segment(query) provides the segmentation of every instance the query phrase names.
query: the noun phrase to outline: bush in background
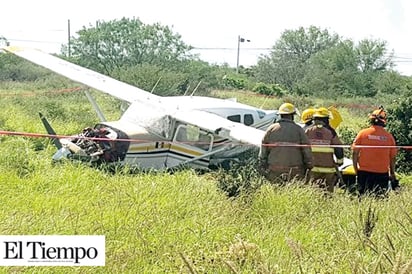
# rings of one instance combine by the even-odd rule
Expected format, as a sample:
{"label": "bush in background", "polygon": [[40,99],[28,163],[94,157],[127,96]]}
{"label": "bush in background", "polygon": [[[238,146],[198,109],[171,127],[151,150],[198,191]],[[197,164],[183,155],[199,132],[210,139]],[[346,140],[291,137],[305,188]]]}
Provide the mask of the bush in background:
{"label": "bush in background", "polygon": [[[393,107],[388,109],[388,123],[387,127],[388,131],[392,133],[396,140],[397,145],[410,147],[412,143],[412,107],[411,109],[412,101],[412,89],[401,98],[395,103]],[[408,173],[412,171],[412,165],[410,164],[412,161],[412,149],[400,149],[398,153],[397,160],[397,170],[401,172],[408,172]]]}
{"label": "bush in background", "polygon": [[270,95],[278,97],[282,97],[283,96],[285,92],[279,85],[275,84],[272,84],[258,83],[254,86],[253,91],[255,92],[264,95]]}

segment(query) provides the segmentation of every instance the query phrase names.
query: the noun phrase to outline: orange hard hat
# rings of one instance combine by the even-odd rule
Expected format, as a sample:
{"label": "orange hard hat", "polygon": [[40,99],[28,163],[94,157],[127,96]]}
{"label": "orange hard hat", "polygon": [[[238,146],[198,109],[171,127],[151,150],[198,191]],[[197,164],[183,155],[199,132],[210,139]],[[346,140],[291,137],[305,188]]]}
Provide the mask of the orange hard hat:
{"label": "orange hard hat", "polygon": [[369,119],[373,122],[377,123],[380,122],[384,124],[385,126],[386,122],[387,115],[386,112],[385,113],[384,109],[382,106],[375,110],[369,115]]}

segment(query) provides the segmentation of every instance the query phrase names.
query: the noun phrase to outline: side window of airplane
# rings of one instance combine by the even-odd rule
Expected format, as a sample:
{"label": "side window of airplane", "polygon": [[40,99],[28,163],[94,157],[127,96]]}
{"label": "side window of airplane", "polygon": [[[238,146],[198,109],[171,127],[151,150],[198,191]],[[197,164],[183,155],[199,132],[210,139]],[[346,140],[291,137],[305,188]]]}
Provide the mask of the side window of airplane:
{"label": "side window of airplane", "polygon": [[187,145],[192,146],[199,148],[203,150],[209,151],[212,147],[213,140],[213,136],[202,130],[201,130],[197,127],[190,125],[179,125],[177,129],[174,137],[174,141],[175,141],[187,144]]}
{"label": "side window of airplane", "polygon": [[257,110],[258,115],[260,119],[264,118],[266,115],[263,111]]}
{"label": "side window of airplane", "polygon": [[237,122],[240,123],[241,121],[241,115],[237,114],[239,115],[235,115],[227,116],[227,119],[233,122]]}
{"label": "side window of airplane", "polygon": [[254,122],[253,115],[251,114],[245,114],[244,117],[244,124],[248,126],[252,125]]}

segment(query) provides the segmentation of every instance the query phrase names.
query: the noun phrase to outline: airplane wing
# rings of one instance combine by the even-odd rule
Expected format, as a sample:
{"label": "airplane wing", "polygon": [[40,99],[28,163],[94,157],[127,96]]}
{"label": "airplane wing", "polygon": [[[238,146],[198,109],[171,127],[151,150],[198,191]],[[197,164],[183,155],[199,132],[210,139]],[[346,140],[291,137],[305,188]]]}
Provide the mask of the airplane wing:
{"label": "airplane wing", "polygon": [[170,115],[172,117],[183,122],[194,125],[200,128],[214,133],[224,138],[228,138],[241,144],[250,144],[260,148],[265,131],[261,130],[248,126],[239,123],[233,122],[215,114],[199,110],[191,110],[189,111],[179,111],[175,113]]}
{"label": "airplane wing", "polygon": [[178,120],[195,125],[201,128],[220,135],[220,136],[234,140],[240,143],[248,143],[259,147],[265,132],[261,130],[238,123],[232,122],[218,115],[199,110],[183,111],[179,111],[170,115],[170,110],[160,103],[161,97],[150,93],[136,87],[119,81],[112,78],[74,64],[39,50],[12,46],[7,46],[4,50],[48,69],[72,80],[78,82],[127,102],[133,103],[130,109],[130,116],[127,111],[122,118],[131,119],[134,123],[137,118],[142,119],[142,117],[134,115],[133,111],[137,108],[145,109],[156,106],[160,113],[165,113]]}
{"label": "airplane wing", "polygon": [[1,48],[5,51],[16,55],[68,78],[74,81],[78,82],[127,102],[131,103],[135,101],[146,102],[152,100],[159,100],[160,97],[151,93],[128,84],[119,81],[104,75],[71,63],[47,53],[34,49],[12,46]]}

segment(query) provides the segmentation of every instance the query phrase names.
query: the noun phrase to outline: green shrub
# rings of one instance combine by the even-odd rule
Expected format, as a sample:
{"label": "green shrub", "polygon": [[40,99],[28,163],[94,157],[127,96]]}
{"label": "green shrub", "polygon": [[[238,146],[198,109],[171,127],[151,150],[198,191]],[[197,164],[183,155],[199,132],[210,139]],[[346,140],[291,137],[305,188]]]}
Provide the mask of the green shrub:
{"label": "green shrub", "polygon": [[271,87],[273,94],[274,95],[278,97],[282,97],[284,95],[285,91],[280,85],[276,84],[272,84]]}
{"label": "green shrub", "polygon": [[226,76],[224,80],[224,84],[225,88],[235,89],[244,90],[246,87],[246,80],[243,78],[238,77],[234,76]]}
{"label": "green shrub", "polygon": [[269,95],[278,97],[282,97],[284,95],[285,91],[277,84],[270,84],[262,83],[260,82],[255,85],[252,90],[257,93],[264,95]]}
{"label": "green shrub", "polygon": [[219,169],[216,173],[217,183],[218,188],[222,191],[229,197],[235,197],[243,194],[247,194],[255,191],[264,183],[264,179],[257,169],[258,163],[257,164],[258,158],[257,151],[247,151],[242,157],[239,162],[231,162],[229,168],[223,168]]}
{"label": "green shrub", "polygon": [[[343,144],[352,144],[352,143],[355,138],[357,134],[357,132],[352,128],[344,126],[338,128],[338,135]],[[345,157],[352,158],[351,151],[350,149],[345,149],[344,152],[345,153]]]}
{"label": "green shrub", "polygon": [[[388,108],[388,123],[387,127],[388,131],[394,135],[397,145],[408,147],[410,147],[412,140],[412,107],[411,109],[412,101],[411,97],[412,95],[412,91],[410,91],[402,98],[400,98],[396,105],[392,108]],[[397,170],[401,172],[412,172],[412,165],[410,164],[412,161],[412,150],[403,148],[399,150],[397,158]]]}
{"label": "green shrub", "polygon": [[268,95],[273,95],[273,91],[269,84],[268,85],[264,83],[257,83],[255,87],[254,86],[253,91],[259,93],[259,94]]}
{"label": "green shrub", "polygon": [[39,66],[33,64],[16,56],[9,54],[0,54],[0,81],[33,81],[51,74],[51,72]]}

